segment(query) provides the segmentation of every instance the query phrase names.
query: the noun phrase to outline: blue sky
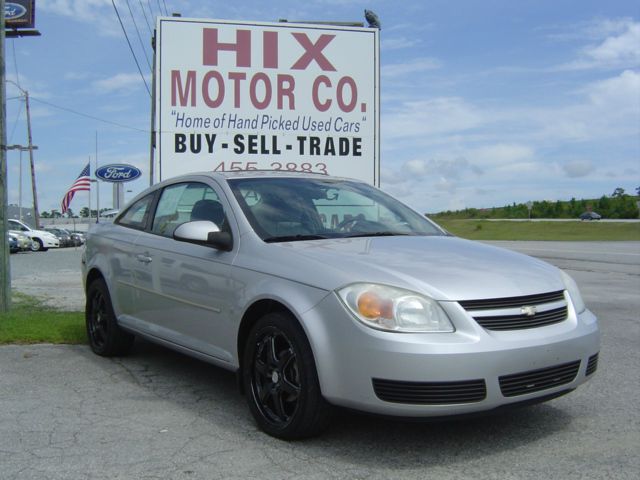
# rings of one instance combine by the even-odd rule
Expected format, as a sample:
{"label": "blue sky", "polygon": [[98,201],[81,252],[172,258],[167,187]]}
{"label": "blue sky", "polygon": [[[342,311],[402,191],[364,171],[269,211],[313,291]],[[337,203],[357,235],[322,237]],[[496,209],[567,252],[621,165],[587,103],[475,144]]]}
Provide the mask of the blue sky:
{"label": "blue sky", "polygon": [[[548,0],[511,0],[402,2],[377,0],[238,1],[230,2],[155,0],[129,0],[144,46],[139,41],[125,0],[118,0],[117,4],[146,80],[150,83],[148,22],[163,9],[190,17],[259,21],[296,20],[362,21],[364,7],[374,10],[381,18],[381,187],[424,213],[468,207],[488,207],[532,200],[598,197],[622,186],[631,194],[640,184],[640,8],[636,1]],[[30,92],[32,103],[33,143],[39,147],[35,154],[40,211],[59,208],[61,198],[91,156],[93,162],[98,132],[98,163],[131,163],[148,172],[150,98],[127,45],[110,0],[37,0],[36,22],[41,38],[6,39],[6,77]],[[7,144],[27,144],[24,105],[11,83],[7,87]],[[9,151],[9,203],[18,203],[18,151]],[[145,178],[126,184],[129,198],[149,184]],[[30,205],[25,152],[23,205]],[[101,207],[111,206],[110,187],[101,188]],[[76,212],[86,205],[86,195],[78,194],[71,206]],[[68,110],[95,117],[102,121],[75,114]]]}

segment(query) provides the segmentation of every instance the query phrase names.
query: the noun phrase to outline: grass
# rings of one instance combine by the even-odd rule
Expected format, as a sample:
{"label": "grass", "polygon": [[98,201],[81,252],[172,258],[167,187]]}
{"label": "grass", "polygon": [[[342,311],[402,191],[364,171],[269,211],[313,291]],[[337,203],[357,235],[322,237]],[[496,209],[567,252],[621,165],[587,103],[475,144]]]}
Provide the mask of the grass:
{"label": "grass", "polygon": [[640,241],[640,223],[608,222],[589,222],[567,221],[551,222],[505,221],[469,220],[450,220],[438,219],[437,223],[455,235],[472,240],[521,240],[544,241]]}
{"label": "grass", "polygon": [[36,298],[14,292],[11,312],[0,314],[0,344],[26,344],[43,343],[66,344],[82,344],[87,342],[84,320],[84,314],[80,312],[66,312],[53,309],[44,305]]}

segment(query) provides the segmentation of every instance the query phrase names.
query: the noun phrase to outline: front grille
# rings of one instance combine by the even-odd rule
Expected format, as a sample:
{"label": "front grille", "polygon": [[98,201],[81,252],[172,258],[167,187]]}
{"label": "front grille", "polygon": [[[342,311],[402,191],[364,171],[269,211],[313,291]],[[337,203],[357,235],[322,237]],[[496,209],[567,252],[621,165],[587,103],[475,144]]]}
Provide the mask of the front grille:
{"label": "front grille", "polygon": [[589,357],[586,370],[586,376],[592,375],[597,370],[599,353],[596,353],[596,354],[590,357]]}
{"label": "front grille", "polygon": [[518,307],[526,305],[539,305],[564,300],[564,292],[561,290],[554,292],[524,296],[490,299],[474,300],[460,301],[459,304],[466,310],[499,309]]}
{"label": "front grille", "polygon": [[533,316],[521,315],[495,316],[485,317],[473,317],[482,327],[491,330],[515,330],[539,327],[554,324],[565,320],[567,316],[567,306],[538,313]]}
{"label": "front grille", "polygon": [[498,331],[517,330],[547,326],[564,321],[568,315],[568,307],[563,291],[556,291],[548,293],[515,297],[460,301],[459,304],[472,316],[475,321],[485,329]]}
{"label": "front grille", "polygon": [[511,397],[539,391],[551,388],[572,382],[575,378],[578,372],[580,365],[580,360],[551,367],[498,377],[502,394],[506,397]]}
{"label": "front grille", "polygon": [[378,398],[384,401],[396,403],[432,405],[471,403],[486,399],[486,388],[485,381],[481,379],[464,381],[448,382],[416,382],[375,379],[372,379],[374,391]]}

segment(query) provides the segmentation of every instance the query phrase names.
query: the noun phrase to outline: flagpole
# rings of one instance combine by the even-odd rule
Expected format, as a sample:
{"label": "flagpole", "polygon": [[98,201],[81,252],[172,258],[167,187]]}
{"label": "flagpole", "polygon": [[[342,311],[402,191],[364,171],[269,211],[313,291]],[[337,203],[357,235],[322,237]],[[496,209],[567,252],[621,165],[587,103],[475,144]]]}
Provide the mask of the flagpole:
{"label": "flagpole", "polygon": [[[96,196],[97,210],[96,223],[98,223],[100,214],[99,189],[99,183],[97,177],[95,178],[96,190]],[[98,132],[96,129],[95,136],[95,161],[94,176],[97,171],[98,167]]]}
{"label": "flagpole", "polygon": [[[88,215],[88,224],[87,229],[88,229],[91,223],[91,191],[90,187],[91,183],[91,178],[89,181],[89,186],[88,199],[89,197],[88,206],[89,210]],[[91,162],[91,157],[89,155],[89,166]]]}

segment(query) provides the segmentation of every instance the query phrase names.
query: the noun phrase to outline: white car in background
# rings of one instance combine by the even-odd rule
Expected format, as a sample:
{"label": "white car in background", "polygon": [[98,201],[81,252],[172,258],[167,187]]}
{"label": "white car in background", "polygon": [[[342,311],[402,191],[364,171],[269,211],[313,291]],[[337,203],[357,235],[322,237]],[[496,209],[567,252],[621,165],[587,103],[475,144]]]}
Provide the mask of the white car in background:
{"label": "white car in background", "polygon": [[51,233],[46,231],[33,229],[20,221],[15,219],[8,219],[8,225],[10,230],[16,230],[21,232],[28,236],[32,241],[31,249],[34,251],[46,251],[50,248],[56,248],[60,247],[58,238]]}
{"label": "white car in background", "polygon": [[21,231],[15,230],[9,230],[8,233],[16,238],[17,246],[19,251],[24,251],[31,250],[33,241],[29,236],[25,234]]}

